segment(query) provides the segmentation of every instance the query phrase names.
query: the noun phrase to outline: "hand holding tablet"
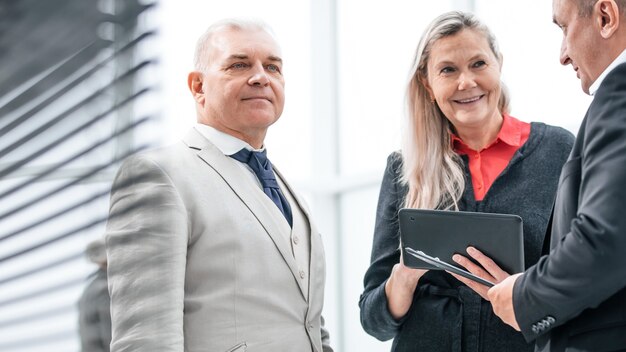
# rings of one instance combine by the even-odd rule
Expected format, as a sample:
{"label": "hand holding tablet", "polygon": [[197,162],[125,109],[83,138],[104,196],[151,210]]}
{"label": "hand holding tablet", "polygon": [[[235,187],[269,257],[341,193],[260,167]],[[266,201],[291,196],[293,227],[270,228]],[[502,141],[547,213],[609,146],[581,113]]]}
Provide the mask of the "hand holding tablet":
{"label": "hand holding tablet", "polygon": [[488,287],[493,287],[495,284],[482,278],[475,275],[470,272],[457,267],[453,265],[440,260],[439,258],[430,256],[421,251],[409,247],[405,247],[405,251],[409,254],[423,261],[440,269],[448,271],[464,277],[479,283]]}

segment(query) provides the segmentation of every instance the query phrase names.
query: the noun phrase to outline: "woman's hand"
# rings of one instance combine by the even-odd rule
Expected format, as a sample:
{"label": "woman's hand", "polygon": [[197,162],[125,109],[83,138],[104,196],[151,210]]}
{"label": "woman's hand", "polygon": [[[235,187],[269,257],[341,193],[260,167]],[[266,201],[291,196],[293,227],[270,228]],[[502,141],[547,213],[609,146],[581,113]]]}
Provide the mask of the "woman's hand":
{"label": "woman's hand", "polygon": [[[485,255],[477,249],[473,247],[468,247],[466,252],[482,266],[477,265],[464,256],[456,253],[452,258],[455,262],[467,269],[470,273],[497,284],[506,279],[510,274],[501,269],[493,260]],[[455,274],[450,273],[456,278],[480,295],[484,300],[489,300],[487,293],[489,289],[489,287]]]}
{"label": "woman's hand", "polygon": [[385,291],[388,303],[388,308],[393,318],[398,320],[406,315],[412,303],[415,290],[419,279],[427,270],[410,268],[404,265],[401,258],[400,263],[394,265],[390,276],[385,285]]}

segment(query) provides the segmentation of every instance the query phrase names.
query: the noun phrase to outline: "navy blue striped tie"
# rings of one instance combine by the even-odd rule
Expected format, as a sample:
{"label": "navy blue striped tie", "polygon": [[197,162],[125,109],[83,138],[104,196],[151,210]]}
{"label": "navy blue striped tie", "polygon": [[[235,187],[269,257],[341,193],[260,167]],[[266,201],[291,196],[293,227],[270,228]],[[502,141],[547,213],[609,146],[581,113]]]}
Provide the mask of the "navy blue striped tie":
{"label": "navy blue striped tie", "polygon": [[283,214],[291,228],[292,226],[292,214],[290,206],[280,189],[279,185],[275,177],[271,163],[267,158],[265,150],[261,152],[251,151],[244,148],[229,157],[235,158],[234,159],[247,164],[254,172],[262,185],[264,193],[272,200]]}

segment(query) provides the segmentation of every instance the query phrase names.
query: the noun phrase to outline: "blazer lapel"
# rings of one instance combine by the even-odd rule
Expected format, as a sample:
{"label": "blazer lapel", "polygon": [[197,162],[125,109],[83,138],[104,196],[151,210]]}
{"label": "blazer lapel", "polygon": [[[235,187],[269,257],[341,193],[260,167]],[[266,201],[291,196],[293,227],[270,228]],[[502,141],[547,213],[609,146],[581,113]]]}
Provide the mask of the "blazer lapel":
{"label": "blazer lapel", "polygon": [[284,238],[289,238],[290,229],[286,222],[277,221],[278,216],[283,216],[274,203],[262,192],[257,192],[258,186],[251,181],[248,177],[242,177],[240,168],[238,167],[214,145],[193,128],[183,140],[190,148],[198,150],[197,155],[210,167],[218,173],[234,192],[249,209],[265,230],[272,240],[290,269],[304,296],[306,296],[300,283],[297,266],[288,243]]}

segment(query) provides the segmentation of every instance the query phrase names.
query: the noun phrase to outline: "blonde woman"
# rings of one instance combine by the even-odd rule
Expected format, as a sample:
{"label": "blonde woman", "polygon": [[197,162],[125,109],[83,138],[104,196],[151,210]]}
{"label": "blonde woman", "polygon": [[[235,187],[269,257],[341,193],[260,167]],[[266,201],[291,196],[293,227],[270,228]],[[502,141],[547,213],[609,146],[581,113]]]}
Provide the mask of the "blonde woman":
{"label": "blonde woman", "polygon": [[441,15],[433,21],[422,37],[418,45],[407,91],[408,117],[405,140],[401,153],[395,152],[389,156],[380,192],[370,266],[364,278],[364,290],[360,302],[362,325],[368,333],[381,340],[394,339],[392,351],[508,351],[533,351],[533,346],[526,343],[522,336],[494,315],[489,302],[446,272],[409,269],[400,262],[398,212],[401,207],[517,214],[524,220],[525,264],[530,266],[539,259],[561,168],[573,144],[573,135],[563,129],[536,122],[526,123],[509,115],[507,94],[500,80],[502,60],[495,38],[487,27],[470,14],[455,11]]}

